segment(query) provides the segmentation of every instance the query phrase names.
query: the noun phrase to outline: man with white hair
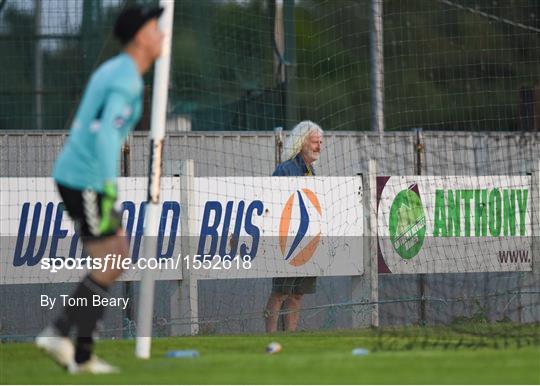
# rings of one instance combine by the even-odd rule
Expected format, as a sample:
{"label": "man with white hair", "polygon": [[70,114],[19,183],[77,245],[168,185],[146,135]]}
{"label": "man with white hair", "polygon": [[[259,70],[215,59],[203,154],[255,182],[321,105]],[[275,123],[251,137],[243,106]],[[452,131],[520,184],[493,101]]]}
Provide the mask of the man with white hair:
{"label": "man with white hair", "polygon": [[[284,153],[285,161],[277,166],[272,176],[310,176],[314,175],[313,163],[319,159],[322,144],[323,130],[313,122],[306,120],[296,125],[285,142]],[[267,332],[276,332],[280,308],[285,305],[284,323],[286,331],[295,331],[298,324],[301,301],[304,294],[314,293],[316,288],[316,277],[288,277],[286,278],[274,278],[272,292],[268,300],[267,306],[264,314]]]}

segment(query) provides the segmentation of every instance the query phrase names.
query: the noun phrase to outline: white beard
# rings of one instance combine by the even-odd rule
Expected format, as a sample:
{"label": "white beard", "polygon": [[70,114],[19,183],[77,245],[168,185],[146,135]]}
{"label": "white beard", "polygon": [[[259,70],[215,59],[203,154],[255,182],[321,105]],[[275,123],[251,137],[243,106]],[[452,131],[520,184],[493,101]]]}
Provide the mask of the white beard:
{"label": "white beard", "polygon": [[311,150],[308,150],[308,157],[314,161],[312,162],[316,162],[319,159],[320,153],[319,151],[318,153]]}

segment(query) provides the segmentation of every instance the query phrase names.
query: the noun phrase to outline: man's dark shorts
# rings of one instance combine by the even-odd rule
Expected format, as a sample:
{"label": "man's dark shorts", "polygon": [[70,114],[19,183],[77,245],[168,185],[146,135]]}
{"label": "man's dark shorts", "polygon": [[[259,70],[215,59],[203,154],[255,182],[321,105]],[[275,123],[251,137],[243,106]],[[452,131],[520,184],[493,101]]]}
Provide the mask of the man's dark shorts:
{"label": "man's dark shorts", "polygon": [[274,278],[273,281],[272,292],[277,293],[289,295],[296,295],[311,294],[316,292],[316,277],[288,277],[284,278]]}
{"label": "man's dark shorts", "polygon": [[[101,203],[103,196],[102,194],[88,189],[83,191],[73,189],[57,184],[57,187],[64,204],[64,206],[75,225],[75,230],[79,235],[83,241],[91,241],[103,239],[115,235],[117,231],[121,228],[121,221],[118,221],[119,225],[116,229],[112,229],[105,233],[101,233],[99,228],[101,217]],[[120,214],[116,211],[112,214],[120,219]]]}

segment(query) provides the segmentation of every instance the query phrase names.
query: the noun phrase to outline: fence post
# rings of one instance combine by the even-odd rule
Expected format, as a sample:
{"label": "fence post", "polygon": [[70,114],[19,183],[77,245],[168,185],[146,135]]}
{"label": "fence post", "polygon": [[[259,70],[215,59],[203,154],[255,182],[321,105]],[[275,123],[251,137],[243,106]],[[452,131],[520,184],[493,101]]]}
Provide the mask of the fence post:
{"label": "fence post", "polygon": [[[532,165],[530,193],[531,211],[531,235],[532,239],[531,246],[532,268],[531,276],[532,283],[528,280],[529,276],[525,273],[521,272],[518,278],[518,287],[520,291],[525,282],[536,290],[540,281],[540,223],[540,160],[536,160]],[[531,296],[538,296],[536,295],[522,295],[521,292],[518,296],[519,305],[518,306],[518,323],[524,323],[531,322],[530,315],[524,315],[523,298],[525,296],[527,300],[526,304],[530,305]],[[538,322],[538,312],[536,307],[533,317],[533,321]],[[527,279],[523,280],[523,274],[527,275]]]}
{"label": "fence post", "polygon": [[275,166],[279,165],[282,161],[283,144],[283,128],[281,127],[276,127],[274,128],[275,148]]}
{"label": "fence post", "polygon": [[539,240],[540,234],[540,160],[537,160],[532,174],[531,185],[532,216],[532,246],[532,255],[533,259],[532,262],[533,274],[536,278],[535,282],[540,282],[540,244]]}
{"label": "fence post", "polygon": [[192,251],[194,232],[194,216],[195,212],[194,201],[194,160],[184,160],[180,177],[180,189],[181,221],[180,240],[181,244],[180,253],[180,257],[182,260],[182,280],[177,282],[170,299],[170,312],[171,326],[170,330],[171,336],[184,335],[194,335],[198,333],[198,286],[196,278],[192,275],[192,271],[187,268],[187,263],[183,258],[187,256],[192,259]]}
{"label": "fence post", "polygon": [[[120,161],[121,159],[121,175],[124,177],[129,177],[131,173],[130,150],[130,143],[132,138],[130,135],[122,147]],[[128,304],[123,312],[123,316],[122,321],[124,325],[123,334],[124,338],[129,338],[131,330],[130,328],[131,324],[134,319],[132,302],[127,303]],[[123,297],[127,299],[134,299],[133,287],[133,283],[130,281],[124,281],[123,284]],[[128,235],[129,238],[132,235]]]}
{"label": "fence post", "polygon": [[[361,173],[362,177],[362,200],[364,223],[364,235],[362,236],[363,253],[362,251],[364,272],[362,276],[351,276],[351,302],[367,301],[370,304],[366,306],[353,306],[352,311],[352,328],[370,326],[375,327],[379,327],[378,300],[378,265],[377,242],[377,210],[376,173],[377,165],[375,159],[370,159],[368,163],[368,169],[367,173]],[[371,310],[371,312],[360,312],[366,308]]]}
{"label": "fence post", "polygon": [[377,209],[378,205],[377,200],[377,187],[376,183],[377,169],[377,164],[375,160],[371,159],[368,166],[369,176],[369,206],[367,207],[369,211],[370,233],[369,231],[370,263],[370,280],[371,284],[370,301],[373,303],[371,317],[371,327],[379,327],[379,307],[378,303],[379,299],[378,292],[378,246],[377,213]]}
{"label": "fence post", "polygon": [[[416,141],[415,148],[416,156],[415,158],[416,162],[415,169],[416,175],[422,175],[424,167],[424,139],[423,132],[422,128],[419,128],[415,130],[416,132]],[[425,278],[426,279],[425,274],[418,274],[419,280],[420,306],[420,313],[419,317],[421,326],[426,324],[426,302],[425,300],[426,296],[425,292],[426,288]]]}

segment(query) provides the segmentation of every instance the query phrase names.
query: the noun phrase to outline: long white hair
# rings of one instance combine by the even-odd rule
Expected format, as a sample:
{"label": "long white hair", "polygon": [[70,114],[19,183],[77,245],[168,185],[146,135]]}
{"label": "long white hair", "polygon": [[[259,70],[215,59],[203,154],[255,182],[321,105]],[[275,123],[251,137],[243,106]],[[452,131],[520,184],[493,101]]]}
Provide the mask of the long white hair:
{"label": "long white hair", "polygon": [[309,135],[314,132],[319,133],[323,136],[323,131],[320,126],[313,122],[309,120],[305,120],[297,124],[291,131],[284,143],[283,158],[284,160],[288,160],[293,158],[297,156],[301,151],[304,144]]}

